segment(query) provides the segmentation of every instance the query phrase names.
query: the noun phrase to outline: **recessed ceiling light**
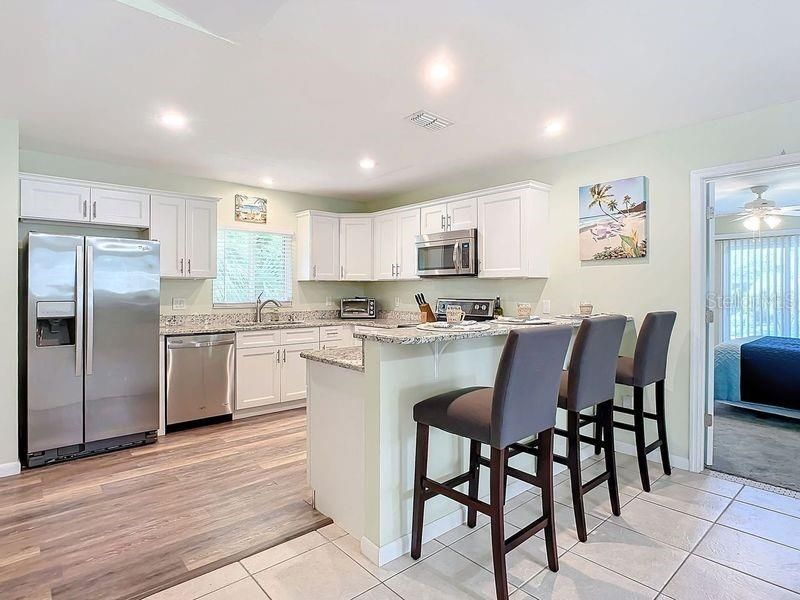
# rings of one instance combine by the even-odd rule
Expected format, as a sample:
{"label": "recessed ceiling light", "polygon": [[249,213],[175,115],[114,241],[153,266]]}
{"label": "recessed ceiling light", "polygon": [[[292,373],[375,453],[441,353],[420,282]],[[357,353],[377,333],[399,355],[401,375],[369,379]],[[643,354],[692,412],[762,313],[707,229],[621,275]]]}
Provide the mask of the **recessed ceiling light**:
{"label": "recessed ceiling light", "polygon": [[549,136],[555,136],[559,134],[563,131],[564,125],[563,121],[559,120],[552,120],[545,125],[544,129],[544,133]]}
{"label": "recessed ceiling light", "polygon": [[367,157],[363,157],[359,162],[360,168],[367,170],[373,169],[377,165],[374,159]]}
{"label": "recessed ceiling light", "polygon": [[451,62],[445,58],[440,57],[430,61],[425,69],[425,77],[428,83],[434,88],[441,88],[451,83],[454,78],[454,68]]}
{"label": "recessed ceiling light", "polygon": [[274,181],[273,178],[269,177],[265,177],[263,178],[262,179],[262,183],[268,186],[269,186],[273,185]]}
{"label": "recessed ceiling light", "polygon": [[159,122],[165,127],[172,130],[181,130],[186,128],[188,121],[185,115],[175,111],[165,111],[160,115]]}

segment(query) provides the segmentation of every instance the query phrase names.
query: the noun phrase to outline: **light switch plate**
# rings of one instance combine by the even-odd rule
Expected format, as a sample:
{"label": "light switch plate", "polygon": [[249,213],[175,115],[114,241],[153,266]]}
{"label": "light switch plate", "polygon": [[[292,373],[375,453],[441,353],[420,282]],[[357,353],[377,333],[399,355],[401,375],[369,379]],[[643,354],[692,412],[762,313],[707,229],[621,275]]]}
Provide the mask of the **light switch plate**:
{"label": "light switch plate", "polygon": [[395,308],[399,308],[401,302],[400,297],[395,297]]}
{"label": "light switch plate", "polygon": [[542,310],[543,314],[550,314],[551,310],[551,301],[548,299],[542,301]]}
{"label": "light switch plate", "polygon": [[186,310],[186,302],[185,298],[173,297],[172,302],[172,310]]}

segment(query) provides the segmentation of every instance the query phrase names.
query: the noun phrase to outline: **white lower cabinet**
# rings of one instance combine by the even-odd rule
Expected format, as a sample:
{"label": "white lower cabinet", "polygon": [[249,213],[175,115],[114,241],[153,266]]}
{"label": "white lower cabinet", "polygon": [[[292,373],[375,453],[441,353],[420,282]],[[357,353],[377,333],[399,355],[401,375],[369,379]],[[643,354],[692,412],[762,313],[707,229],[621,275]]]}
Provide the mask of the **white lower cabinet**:
{"label": "white lower cabinet", "polygon": [[236,350],[236,392],[235,409],[242,410],[264,406],[280,402],[281,364],[279,360],[280,347],[261,347],[259,348],[241,348]]}
{"label": "white lower cabinet", "polygon": [[[306,399],[306,369],[305,360],[300,357],[301,352],[319,348],[319,328],[304,328],[277,331],[237,332],[236,369],[236,393],[235,410],[244,410]],[[278,340],[285,341],[296,341],[299,343],[277,344]]]}
{"label": "white lower cabinet", "polygon": [[328,326],[320,328],[320,349],[349,347],[359,345],[361,341],[353,339],[353,326],[347,325],[339,326]]}

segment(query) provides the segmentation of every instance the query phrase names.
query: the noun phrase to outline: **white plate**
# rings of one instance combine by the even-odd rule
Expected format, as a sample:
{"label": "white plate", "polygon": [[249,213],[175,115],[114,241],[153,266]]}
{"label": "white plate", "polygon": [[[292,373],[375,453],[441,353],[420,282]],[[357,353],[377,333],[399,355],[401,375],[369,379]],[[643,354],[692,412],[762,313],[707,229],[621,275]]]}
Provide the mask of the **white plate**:
{"label": "white plate", "polygon": [[501,316],[494,319],[496,322],[503,323],[526,323],[540,320],[540,317],[533,315],[529,318],[516,317],[508,316]]}
{"label": "white plate", "polygon": [[464,322],[457,324],[448,324],[444,322],[429,323],[425,323],[417,325],[417,329],[425,331],[454,332],[459,331],[482,331],[490,329],[489,324],[480,324],[474,321],[470,322]]}

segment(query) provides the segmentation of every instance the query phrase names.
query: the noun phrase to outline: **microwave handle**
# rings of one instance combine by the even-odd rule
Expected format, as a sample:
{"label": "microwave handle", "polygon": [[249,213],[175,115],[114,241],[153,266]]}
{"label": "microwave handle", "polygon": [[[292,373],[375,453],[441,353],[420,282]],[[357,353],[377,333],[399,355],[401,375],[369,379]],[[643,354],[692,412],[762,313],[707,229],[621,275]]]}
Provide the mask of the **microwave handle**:
{"label": "microwave handle", "polygon": [[453,260],[456,272],[460,272],[461,268],[460,262],[459,249],[460,244],[456,243],[453,247]]}

